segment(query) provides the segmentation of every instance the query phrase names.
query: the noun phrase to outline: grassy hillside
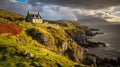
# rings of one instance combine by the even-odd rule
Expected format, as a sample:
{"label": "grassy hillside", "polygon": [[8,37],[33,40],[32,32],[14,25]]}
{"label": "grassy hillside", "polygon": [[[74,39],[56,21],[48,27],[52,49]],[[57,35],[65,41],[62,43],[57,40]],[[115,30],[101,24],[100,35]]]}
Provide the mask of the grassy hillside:
{"label": "grassy hillside", "polygon": [[[0,21],[0,30],[1,28],[0,33],[0,67],[8,67],[9,64],[9,67],[88,67],[80,63],[84,56],[83,49],[81,46],[77,45],[77,44],[70,36],[67,32],[71,33],[74,31],[79,31],[79,33],[82,33],[84,27],[81,25],[75,22],[75,23],[68,21],[46,21],[42,24],[34,24],[26,22],[24,22],[24,16],[11,12],[3,10],[0,10],[0,19],[3,19],[1,20]],[[20,29],[21,31],[18,30]],[[17,32],[19,33],[16,33]]]}
{"label": "grassy hillside", "polygon": [[[16,67],[14,66],[21,67],[29,67],[36,66],[34,67],[39,66],[50,67],[65,66],[70,66],[68,67],[76,65],[78,63],[75,63],[70,60],[51,51],[46,49],[45,47],[39,46],[41,45],[36,42],[37,41],[32,40],[32,38],[27,36],[25,33],[21,33],[21,35],[20,35],[16,37],[17,36],[13,36],[6,34],[1,34],[0,37],[0,63],[1,61],[0,66],[4,66],[7,67],[8,64],[9,66],[10,67]],[[24,51],[30,52],[30,53],[34,55],[35,56],[24,56]]]}
{"label": "grassy hillside", "polygon": [[13,13],[15,12],[11,12],[4,10],[0,10],[0,24],[7,23],[11,23],[12,22],[17,23],[15,22],[23,21],[24,20],[24,16],[23,16],[19,14]]}

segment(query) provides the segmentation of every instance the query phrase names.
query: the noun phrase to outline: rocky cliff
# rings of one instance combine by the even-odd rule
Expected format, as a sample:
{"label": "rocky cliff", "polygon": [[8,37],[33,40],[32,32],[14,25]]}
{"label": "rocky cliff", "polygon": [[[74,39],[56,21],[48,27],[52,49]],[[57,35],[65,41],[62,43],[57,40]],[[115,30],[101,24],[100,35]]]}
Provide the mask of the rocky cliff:
{"label": "rocky cliff", "polygon": [[[82,40],[82,38],[81,40],[82,36],[78,35],[82,33],[82,28],[78,28],[81,26],[77,27],[79,25],[81,24],[74,22],[75,23],[70,22],[60,21],[55,21],[57,22],[53,24],[52,21],[48,22],[50,21],[46,21],[49,23],[46,24],[45,22],[43,25],[45,24],[45,27],[37,27],[30,29],[27,30],[28,35],[29,35],[34,39],[38,41],[40,43],[45,46],[49,49],[59,54],[63,55],[76,62],[81,62],[84,57],[84,49],[79,45],[76,43],[78,42]],[[80,40],[75,41],[74,38],[76,37],[77,40],[77,36],[78,37],[81,37],[79,38],[78,39]],[[71,24],[71,26],[74,26],[69,28],[68,25],[69,23],[69,25]],[[75,33],[72,31],[73,29],[76,30],[76,33]],[[71,35],[67,33],[68,30],[70,34],[71,32]],[[75,26],[76,24],[77,26]],[[73,35],[74,37],[72,37]],[[65,25],[62,25],[63,24]],[[64,28],[65,27],[67,28]]]}

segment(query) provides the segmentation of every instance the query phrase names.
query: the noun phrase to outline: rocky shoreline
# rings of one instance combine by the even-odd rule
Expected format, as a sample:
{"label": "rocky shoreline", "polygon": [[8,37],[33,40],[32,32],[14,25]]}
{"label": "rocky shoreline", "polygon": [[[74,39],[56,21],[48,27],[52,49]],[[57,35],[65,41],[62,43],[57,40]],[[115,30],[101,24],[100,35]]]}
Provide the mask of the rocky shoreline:
{"label": "rocky shoreline", "polygon": [[84,36],[82,39],[80,43],[82,47],[88,48],[91,47],[93,48],[101,46],[106,47],[106,44],[102,42],[96,42],[90,41],[91,38],[95,36],[101,34],[105,34],[99,30],[101,29],[94,29],[92,28],[88,29],[90,28],[85,28],[85,33],[82,34],[82,36]]}
{"label": "rocky shoreline", "polygon": [[103,32],[100,32],[100,29],[96,29],[90,28],[92,29],[86,28],[85,31],[86,39],[85,37],[85,42],[80,43],[83,44],[80,46],[85,47],[85,59],[81,62],[84,64],[89,65],[93,67],[120,67],[120,57],[115,57],[111,58],[105,57],[101,57],[94,54],[88,53],[88,49],[86,49],[90,47],[94,48],[99,47],[101,44],[103,47],[107,47],[105,43],[99,42],[93,42],[89,40],[89,37],[94,37],[95,35],[104,34]]}
{"label": "rocky shoreline", "polygon": [[[93,67],[119,67],[120,65],[120,57],[116,57],[110,58],[97,56],[94,54],[86,53],[86,57],[85,58],[82,62],[84,64],[89,65]],[[87,60],[87,61],[86,62],[86,60]]]}

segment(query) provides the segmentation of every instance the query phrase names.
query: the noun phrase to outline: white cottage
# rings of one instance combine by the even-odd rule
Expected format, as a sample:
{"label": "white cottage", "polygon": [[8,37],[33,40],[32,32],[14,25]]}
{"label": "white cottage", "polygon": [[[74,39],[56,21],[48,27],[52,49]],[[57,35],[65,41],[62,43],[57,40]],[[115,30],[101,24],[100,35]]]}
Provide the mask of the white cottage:
{"label": "white cottage", "polygon": [[25,19],[26,22],[39,23],[43,23],[43,20],[38,11],[38,14],[33,14],[28,11],[27,14],[26,18]]}

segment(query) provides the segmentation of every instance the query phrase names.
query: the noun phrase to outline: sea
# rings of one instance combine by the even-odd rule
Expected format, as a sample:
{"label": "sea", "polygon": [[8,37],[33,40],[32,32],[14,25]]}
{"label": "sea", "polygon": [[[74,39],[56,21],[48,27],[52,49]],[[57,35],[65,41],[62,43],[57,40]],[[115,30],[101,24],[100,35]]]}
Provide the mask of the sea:
{"label": "sea", "polygon": [[107,22],[93,21],[88,22],[90,21],[86,22],[80,22],[81,24],[86,25],[90,28],[101,29],[99,30],[105,34],[102,34],[95,36],[91,39],[91,41],[100,42],[101,42],[105,43],[107,47],[100,46],[96,48],[88,48],[88,52],[91,53],[92,53],[98,56],[111,58],[116,57],[120,57],[120,23],[118,22],[112,22],[114,23],[110,22]]}

